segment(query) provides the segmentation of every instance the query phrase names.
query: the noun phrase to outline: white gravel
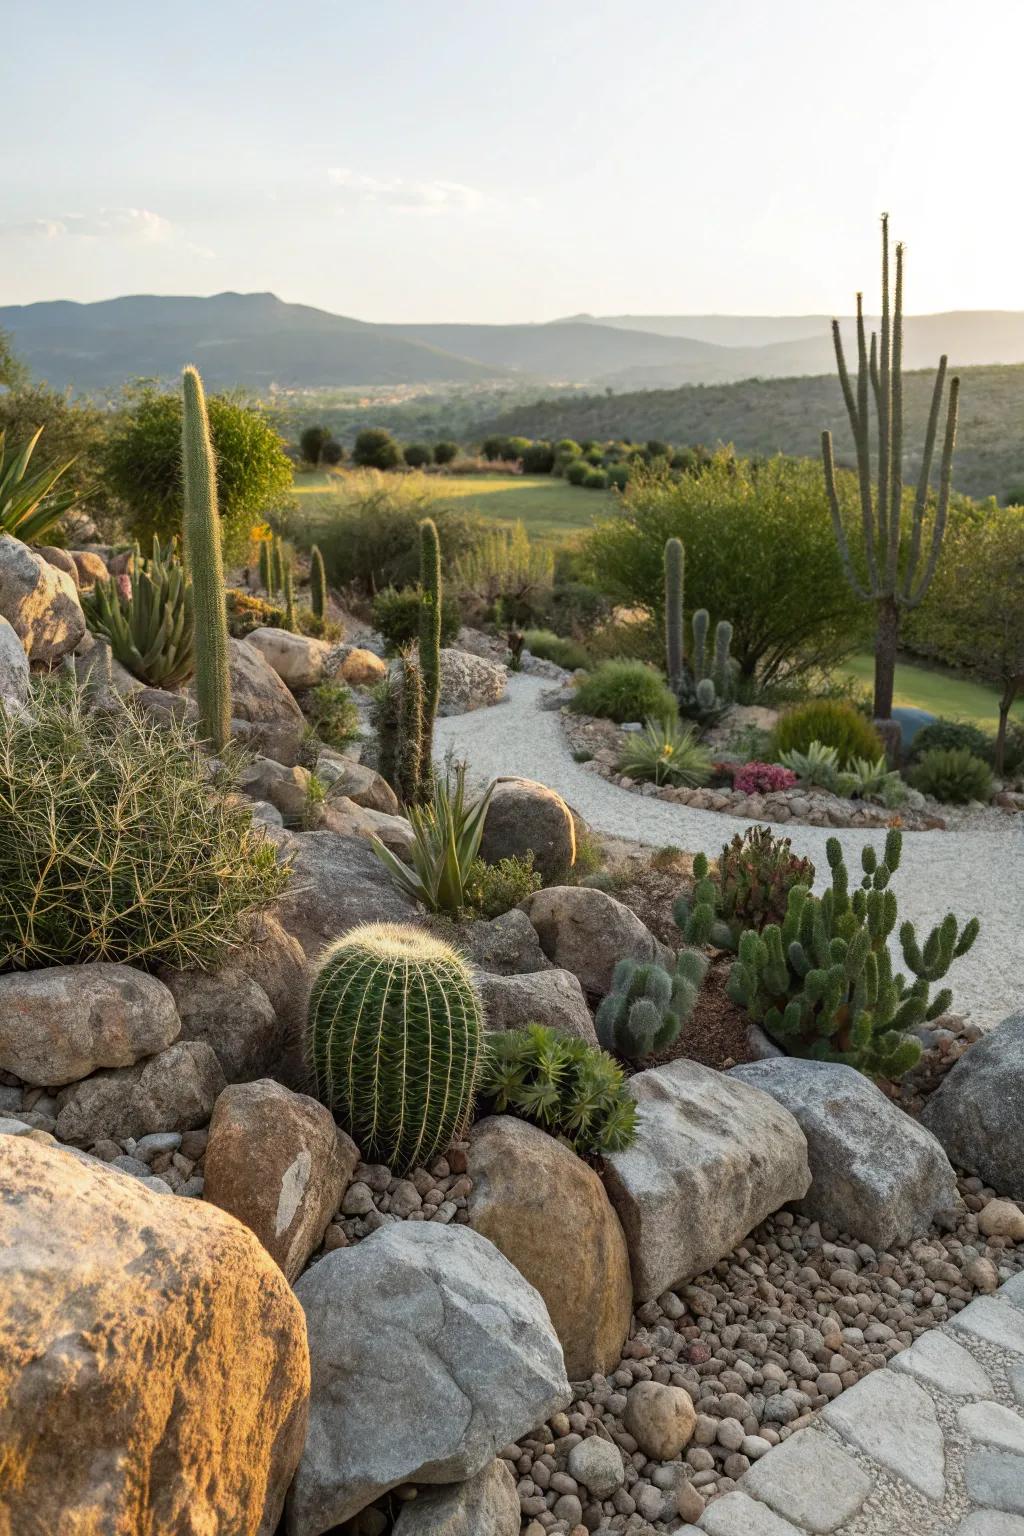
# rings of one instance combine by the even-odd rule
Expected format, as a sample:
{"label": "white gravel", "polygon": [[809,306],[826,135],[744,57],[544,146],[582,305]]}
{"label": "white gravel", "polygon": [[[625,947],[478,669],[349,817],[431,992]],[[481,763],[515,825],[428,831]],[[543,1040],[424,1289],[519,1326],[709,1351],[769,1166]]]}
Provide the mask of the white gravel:
{"label": "white gravel", "polygon": [[[1007,817],[1005,830],[994,833],[918,832],[905,834],[902,865],[892,884],[900,899],[901,920],[909,916],[921,934],[952,909],[961,922],[974,915],[981,917],[982,931],[971,952],[956,963],[951,974],[955,1009],[987,1027],[1024,1008],[1024,816]],[[688,852],[717,856],[724,842],[744,823],[733,817],[643,797],[618,788],[575,763],[565,742],[557,711],[542,710],[539,699],[552,683],[523,674],[510,675],[507,699],[496,706],[437,721],[435,747],[439,761],[451,746],[457,758],[467,759],[474,781],[504,776],[526,776],[557,790],[595,831],[659,847],[671,843]],[[830,833],[823,829],[789,824],[777,830],[791,838],[795,852],[812,858],[819,871],[826,874],[825,841],[832,834],[839,838],[852,873],[860,870],[859,851],[869,840],[881,851],[885,834],[856,829]]]}

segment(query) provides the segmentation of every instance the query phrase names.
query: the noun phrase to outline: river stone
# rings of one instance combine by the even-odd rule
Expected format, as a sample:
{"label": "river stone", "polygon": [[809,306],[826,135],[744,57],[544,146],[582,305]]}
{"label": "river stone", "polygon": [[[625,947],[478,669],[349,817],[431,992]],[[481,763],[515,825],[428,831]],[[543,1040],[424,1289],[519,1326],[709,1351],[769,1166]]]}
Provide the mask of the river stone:
{"label": "river stone", "polygon": [[281,1268],[289,1282],[294,1282],[323,1238],[330,1219],[337,1212],[360,1155],[354,1143],[336,1127],[330,1111],[310,1097],[294,1093],[270,1079],[227,1086],[214,1107],[204,1161],[204,1197],[248,1225]]}
{"label": "river stone", "polygon": [[728,1075],[769,1093],[795,1117],[806,1137],[812,1184],[798,1208],[806,1216],[882,1251],[900,1247],[927,1233],[939,1213],[955,1210],[959,1201],[955,1173],[937,1139],[891,1101],[868,1078],[850,1066],[784,1056],[737,1066]]}
{"label": "river stone", "polygon": [[304,1442],[308,1402],[309,1368],[303,1314],[279,1270],[245,1227],[211,1205],[153,1194],[139,1180],[55,1148],[11,1137],[0,1138],[0,1228],[4,1233],[0,1297],[0,1435],[6,1472],[16,1477],[17,1505],[9,1531],[173,1535],[203,1531],[272,1536]]}
{"label": "river stone", "polygon": [[326,662],[332,651],[331,645],[321,640],[272,627],[259,627],[246,634],[246,643],[260,653],[290,690],[311,688],[320,682],[325,674]]}
{"label": "river stone", "polygon": [[406,922],[417,917],[417,909],[410,898],[401,893],[365,838],[344,836],[331,831],[286,834],[279,839],[280,857],[292,866],[292,879],[275,907],[276,917],[288,933],[298,939],[308,958],[316,957],[326,945],[359,924],[367,921]]}
{"label": "river stone", "polygon": [[921,1111],[921,1122],[938,1137],[952,1163],[978,1176],[1004,1196],[1024,1201],[1024,1139],[1019,1132],[1024,1119],[1024,1013],[1017,1013],[986,1033],[963,1054]]}
{"label": "river stone", "polygon": [[475,979],[483,1003],[487,1027],[493,1030],[524,1029],[531,1023],[539,1023],[597,1046],[598,1042],[592,1017],[578,979],[568,970],[553,969],[528,975],[500,976],[477,971]]}
{"label": "river stone", "polygon": [[0,533],[0,616],[8,621],[16,633],[30,662],[41,667],[50,668],[75,647],[86,632],[86,624],[76,585],[71,577],[10,535]]}
{"label": "river stone", "polygon": [[0,1068],[35,1086],[61,1086],[84,1078],[99,1068],[127,1067],[168,1047],[179,1036],[180,1024],[173,995],[158,979],[124,964],[99,962],[80,965],[58,966],[0,975]]}
{"label": "river stone", "polygon": [[521,1524],[519,1499],[515,1480],[504,1461],[496,1459],[467,1481],[440,1488],[420,1491],[415,1499],[401,1504],[392,1536],[519,1536]]}
{"label": "river stone", "polygon": [[692,1437],[696,1423],[696,1414],[690,1394],[682,1388],[645,1380],[636,1383],[628,1391],[622,1424],[648,1458],[661,1462],[670,1461],[679,1456]]}
{"label": "river stone", "polygon": [[[564,1353],[569,1379],[579,1382],[596,1372],[605,1374],[617,1368],[629,1329],[633,1301],[629,1257],[621,1227],[598,1175],[565,1145],[527,1122],[508,1116],[493,1116],[479,1121],[471,1131],[467,1171],[474,1184],[468,1198],[469,1226],[491,1240],[543,1298]],[[557,1211],[558,1242],[552,1242],[551,1211]]]}
{"label": "river stone", "polygon": [[263,987],[242,968],[230,964],[212,971],[160,969],[161,978],[174,996],[181,1021],[181,1039],[207,1042],[213,1051],[228,1083],[252,1081],[265,1075],[280,1059],[285,1043],[285,1029]]}
{"label": "river stone", "polygon": [[622,1486],[625,1476],[622,1453],[615,1444],[596,1434],[583,1439],[570,1450],[567,1464],[569,1475],[584,1486],[597,1499],[610,1498],[617,1487]]}
{"label": "river stone", "polygon": [[638,1105],[637,1138],[631,1147],[606,1158],[606,1187],[622,1222],[630,1254],[637,1301],[646,1302],[710,1267],[728,1254],[760,1221],[786,1203],[804,1197],[811,1182],[805,1137],[794,1117],[763,1090],[682,1057],[666,1065],[635,1074],[627,1085]]}
{"label": "river stone", "polygon": [[158,1132],[196,1129],[208,1123],[216,1100],[226,1084],[223,1072],[211,1047],[203,1041],[178,1041],[160,1053],[130,1067],[98,1072],[58,1094],[57,1139],[86,1147],[102,1139],[124,1140]]}
{"label": "river stone", "polygon": [[632,911],[606,892],[587,887],[555,886],[535,891],[520,904],[537,932],[543,951],[556,966],[575,973],[588,997],[601,998],[610,990],[615,963],[624,957],[644,962],[655,961],[673,970],[676,958],[666,945],[661,944]]}
{"label": "river stone", "polygon": [[493,864],[504,858],[534,856],[534,866],[546,881],[565,873],[575,864],[576,852],[575,826],[569,807],[557,792],[529,779],[505,778],[496,780],[485,819],[480,849],[481,857]]}
{"label": "river stone", "polygon": [[357,1245],[332,1251],[299,1278],[295,1291],[306,1313],[312,1372],[310,1431],[288,1501],[289,1536],[321,1536],[393,1487],[406,1482],[445,1484],[473,1478],[505,1447],[568,1406],[572,1398],[561,1351],[541,1297],[490,1242],[463,1226],[397,1221]]}
{"label": "river stone", "polygon": [[0,615],[0,703],[6,700],[24,703],[28,696],[30,670],[28,658],[19,636],[7,619]]}

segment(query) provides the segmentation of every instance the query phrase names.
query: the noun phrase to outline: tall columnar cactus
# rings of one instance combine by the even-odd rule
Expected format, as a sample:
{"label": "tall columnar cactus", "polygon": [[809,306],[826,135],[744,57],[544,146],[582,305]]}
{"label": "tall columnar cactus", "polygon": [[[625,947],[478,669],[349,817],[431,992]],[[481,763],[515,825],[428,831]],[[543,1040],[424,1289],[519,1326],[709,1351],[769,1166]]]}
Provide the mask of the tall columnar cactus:
{"label": "tall columnar cactus", "polygon": [[[838,320],[831,322],[840,383],[855,445],[866,572],[862,573],[852,558],[837,491],[831,432],[822,432],[824,478],[835,534],[847,581],[856,595],[876,608],[874,711],[876,719],[891,719],[896,655],[903,612],[920,604],[931,585],[941,550],[946,525],[957,420],[960,379],[950,380],[937,498],[926,560],[921,568],[924,519],[929,499],[929,483],[948,360],[941,356],[933,390],[910,527],[909,548],[903,549],[903,383],[902,379],[903,245],[897,243],[894,306],[890,314],[888,214],[882,217],[882,307],[880,336],[872,332],[869,355],[866,340],[861,293],[856,297],[858,365],[856,390],[848,373]],[[869,385],[873,394],[877,419],[877,479],[873,487],[870,448]]]}
{"label": "tall columnar cactus", "polygon": [[397,781],[393,786],[407,807],[416,804],[423,800],[425,746],[423,733],[424,711],[423,684],[420,667],[413,652],[408,649],[401,654],[401,678],[398,720],[398,739],[396,759]]}
{"label": "tall columnar cactus", "polygon": [[684,601],[684,547],[680,539],[674,537],[667,540],[664,553],[665,616],[667,677],[671,688],[676,689],[683,673],[684,659],[683,625]]}
{"label": "tall columnar cactus", "polygon": [[195,688],[202,733],[217,752],[223,749],[230,735],[231,699],[228,631],[215,462],[203,387],[199,373],[193,366],[184,369],[182,438],[184,551],[193,591]]}
{"label": "tall columnar cactus", "polygon": [[727,991],[789,1054],[846,1063],[873,1077],[897,1078],[920,1057],[921,1043],[909,1030],[948,1011],[953,996],[947,988],[931,997],[931,984],[945,977],[953,960],[969,950],[978,935],[977,918],[960,927],[951,913],[936,926],[921,947],[912,924],[904,921],[898,933],[904,961],[914,979],[893,973],[888,941],[897,924],[897,901],[888,884],[901,859],[902,841],[899,831],[889,831],[881,862],[870,844],[862,852],[863,879],[852,894],[838,839],[828,839],[827,855],[832,877],[830,889],[819,899],[803,885],[791,889],[785,921],[742,933]]}
{"label": "tall columnar cactus", "polygon": [[712,725],[724,714],[732,698],[732,663],[730,651],[734,626],[727,620],[720,620],[715,627],[713,655],[709,664],[708,641],[710,618],[706,609],[695,610],[692,621],[694,644],[691,663],[684,666],[674,686],[681,717],[694,720],[704,727]]}
{"label": "tall columnar cactus", "polygon": [[397,1173],[404,1173],[444,1152],[467,1125],[483,1051],[484,1033],[480,1005],[465,964],[452,948],[420,929],[373,922],[350,931],[325,952],[311,990],[306,1036],[307,1056],[317,1096],[332,1110],[356,1141],[364,1158],[387,1163]]}
{"label": "tall columnar cactus", "polygon": [[294,578],[292,561],[288,559],[284,562],[283,575],[283,588],[285,603],[285,613],[284,628],[290,632],[296,632],[296,619],[294,589]]}
{"label": "tall columnar cactus", "polygon": [[401,745],[400,724],[401,689],[393,668],[377,686],[374,693],[373,710],[373,722],[377,738],[377,769],[396,793],[400,790]]}
{"label": "tall columnar cactus", "polygon": [[422,777],[424,793],[428,792],[432,777],[434,727],[440,698],[440,658],[442,623],[442,584],[440,543],[435,523],[429,518],[420,523],[421,559],[421,596],[419,636],[419,655],[423,689],[422,736]]}
{"label": "tall columnar cactus", "polygon": [[318,546],[314,545],[311,550],[310,597],[312,611],[317,618],[324,619],[327,614],[327,583],[323,558]]}
{"label": "tall columnar cactus", "polygon": [[275,596],[283,590],[283,554],[276,534],[272,534],[271,539],[270,574],[270,595]]}
{"label": "tall columnar cactus", "polygon": [[629,958],[620,959],[614,970],[612,990],[599,1005],[595,1018],[598,1038],[603,1048],[628,1061],[637,1061],[667,1047],[678,1038],[681,1028],[691,1014],[708,967],[707,958],[696,949],[685,949],[680,953],[674,975],[656,963],[641,963]]}
{"label": "tall columnar cactus", "polygon": [[272,544],[271,539],[261,539],[259,546],[259,575],[260,583],[265,592],[269,595],[271,591],[272,575]]}

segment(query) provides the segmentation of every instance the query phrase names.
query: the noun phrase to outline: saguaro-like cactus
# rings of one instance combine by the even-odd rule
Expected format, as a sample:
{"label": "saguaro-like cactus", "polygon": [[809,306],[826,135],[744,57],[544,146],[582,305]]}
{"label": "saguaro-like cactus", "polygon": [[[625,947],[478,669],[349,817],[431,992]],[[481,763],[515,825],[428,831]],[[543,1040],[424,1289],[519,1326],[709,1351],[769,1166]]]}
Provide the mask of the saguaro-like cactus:
{"label": "saguaro-like cactus", "polygon": [[228,632],[215,461],[202,381],[195,367],[186,367],[183,376],[182,454],[184,505],[183,521],[184,549],[193,591],[195,683],[201,730],[217,752],[223,749],[230,735],[231,703]]}
{"label": "saguaro-like cactus", "polygon": [[[825,483],[836,538],[847,580],[857,596],[876,605],[874,715],[879,720],[891,719],[896,656],[902,613],[921,603],[933,579],[945,533],[958,412],[959,378],[950,381],[938,491],[927,556],[921,568],[924,520],[929,498],[929,484],[948,359],[941,357],[934,385],[913,509],[908,550],[903,547],[903,382],[902,378],[903,246],[897,243],[894,304],[890,313],[889,241],[888,214],[882,217],[882,310],[880,335],[872,333],[869,354],[865,334],[862,293],[856,297],[858,365],[856,389],[848,373],[838,319],[831,323],[840,382],[855,444],[866,572],[863,578],[852,558],[837,491],[831,432],[821,433]],[[877,481],[873,487],[869,434],[869,388],[873,392],[877,419]]]}
{"label": "saguaro-like cactus", "polygon": [[675,690],[683,673],[684,657],[683,624],[684,602],[684,546],[679,538],[669,538],[666,543],[664,554],[665,614],[667,676],[670,686]]}
{"label": "saguaro-like cactus", "polygon": [[285,603],[285,615],[284,628],[290,632],[296,632],[296,620],[294,590],[294,579],[292,562],[289,558],[284,564],[283,575],[283,587]]}
{"label": "saguaro-like cactus", "polygon": [[424,763],[424,742],[423,733],[424,711],[423,685],[421,670],[414,653],[408,649],[402,652],[400,698],[398,721],[397,780],[396,791],[408,807],[423,799]]}
{"label": "saguaro-like cactus", "polygon": [[272,574],[272,546],[271,539],[261,539],[259,546],[259,575],[260,583],[264,590],[269,595],[271,590]]}
{"label": "saguaro-like cactus", "polygon": [[440,658],[442,623],[442,586],[440,541],[435,523],[429,518],[420,523],[421,557],[421,597],[419,639],[419,657],[423,689],[422,733],[422,777],[424,789],[428,790],[432,778],[433,736],[440,695]]}
{"label": "saguaro-like cactus", "polygon": [[321,619],[325,618],[327,613],[327,583],[323,558],[318,546],[314,545],[311,552],[310,593],[311,609],[315,616]]}

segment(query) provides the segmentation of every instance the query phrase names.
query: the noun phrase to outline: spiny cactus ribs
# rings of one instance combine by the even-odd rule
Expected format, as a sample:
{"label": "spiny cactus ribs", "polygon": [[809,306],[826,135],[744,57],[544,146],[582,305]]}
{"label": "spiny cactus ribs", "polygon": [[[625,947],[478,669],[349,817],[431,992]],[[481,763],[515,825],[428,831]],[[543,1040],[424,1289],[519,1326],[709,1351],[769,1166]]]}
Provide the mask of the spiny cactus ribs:
{"label": "spiny cactus ribs", "polygon": [[188,367],[183,376],[182,456],[184,501],[183,524],[185,555],[193,589],[195,680],[201,731],[217,752],[223,749],[230,735],[231,701],[228,635],[220,524],[217,499],[216,468],[202,381],[195,367]]}

